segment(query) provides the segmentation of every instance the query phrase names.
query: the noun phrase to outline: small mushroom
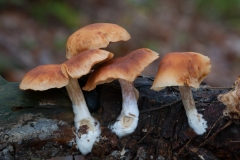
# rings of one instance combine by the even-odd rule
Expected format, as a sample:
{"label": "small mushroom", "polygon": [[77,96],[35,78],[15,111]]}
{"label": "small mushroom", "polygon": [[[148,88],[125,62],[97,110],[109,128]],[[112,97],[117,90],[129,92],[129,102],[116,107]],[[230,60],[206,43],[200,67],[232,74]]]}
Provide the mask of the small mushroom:
{"label": "small mushroom", "polygon": [[72,57],[85,50],[94,49],[104,48],[107,47],[110,42],[125,41],[129,40],[131,38],[129,34],[125,29],[120,26],[116,24],[106,23],[94,23],[96,24],[91,24],[81,28],[72,34],[68,39],[66,46],[66,56],[68,60]]}
{"label": "small mushroom", "polygon": [[95,88],[99,84],[108,83],[116,79],[118,79],[120,83],[122,92],[122,110],[116,121],[113,125],[109,126],[111,130],[115,133],[120,137],[127,135],[133,132],[136,128],[138,123],[138,119],[139,113],[137,102],[138,98],[138,91],[134,88],[133,82],[136,78],[143,70],[147,66],[153,61],[159,57],[157,53],[149,49],[143,48],[134,51],[123,57],[113,59],[105,63],[99,67],[91,73],[86,84],[82,89],[89,91]]}
{"label": "small mushroom", "polygon": [[151,89],[158,91],[168,86],[178,86],[181,94],[183,104],[188,118],[188,122],[190,126],[198,135],[202,135],[206,130],[207,126],[207,122],[202,118],[203,115],[198,113],[195,104],[192,94],[191,87],[198,88],[203,79],[207,76],[210,71],[211,67],[210,59],[206,56],[204,56],[198,53],[192,52],[173,52],[175,53],[170,53],[166,55],[160,62],[158,72],[152,85]]}
{"label": "small mushroom", "polygon": [[76,135],[76,139],[77,145],[82,154],[86,154],[90,152],[96,140],[97,142],[101,132],[99,122],[92,117],[88,109],[85,101],[84,96],[77,80],[79,78],[84,75],[88,74],[93,66],[98,63],[111,59],[113,56],[113,54],[107,51],[98,49],[93,50],[88,50],[81,53],[73,57],[61,65],[61,68],[63,73],[67,72],[69,76],[69,82],[66,88],[70,98],[72,100],[73,110],[75,115],[74,122],[75,120]]}
{"label": "small mushroom", "polygon": [[240,77],[238,77],[238,78],[235,82],[233,86],[233,89],[227,93],[218,95],[218,100],[223,103],[226,107],[223,112],[223,115],[226,116],[227,116],[233,119],[240,119]]}
{"label": "small mushroom", "polygon": [[77,80],[77,79],[86,74],[90,72],[92,67],[96,64],[111,58],[113,54],[107,51],[96,49],[94,50],[88,50],[81,53],[67,61],[61,65],[45,65],[37,67],[28,72],[24,77],[20,85],[20,89],[45,90],[51,88],[60,88],[64,86],[66,87],[69,96],[72,102],[73,111],[75,115],[74,120],[75,124],[76,140],[78,148],[84,155],[90,152],[96,140],[97,142],[101,132],[99,122],[92,117],[88,109],[85,101],[84,96]]}

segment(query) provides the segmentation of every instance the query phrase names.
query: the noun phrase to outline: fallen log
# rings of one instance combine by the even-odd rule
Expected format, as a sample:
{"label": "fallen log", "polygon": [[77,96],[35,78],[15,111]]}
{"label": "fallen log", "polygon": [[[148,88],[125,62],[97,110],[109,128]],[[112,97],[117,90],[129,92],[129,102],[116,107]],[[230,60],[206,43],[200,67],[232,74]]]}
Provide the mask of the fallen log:
{"label": "fallen log", "polygon": [[[153,77],[138,77],[134,83],[140,94],[138,102],[140,113],[138,127],[134,133],[123,138],[119,138],[106,127],[115,121],[121,110],[121,88],[117,81],[99,86],[92,92],[84,92],[90,110],[94,112],[93,116],[98,119],[101,124],[102,132],[100,141],[94,145],[91,153],[85,156],[85,159],[178,159],[240,159],[240,125],[231,119],[221,116],[225,106],[217,100],[217,95],[231,90],[227,88],[215,89],[205,85],[193,92],[194,98],[198,112],[203,114],[208,123],[208,128],[206,133],[200,136],[195,134],[189,127],[187,119],[178,89],[174,87],[168,87],[161,91],[157,92],[149,89],[153,81]],[[0,81],[0,159],[46,159],[57,156],[80,155],[81,153],[77,150],[74,139],[73,126],[73,115],[70,101],[64,88],[58,89],[52,89],[45,91],[21,91],[18,87],[19,83],[15,82],[8,82],[1,78]],[[86,79],[83,77],[80,82],[82,87]]]}

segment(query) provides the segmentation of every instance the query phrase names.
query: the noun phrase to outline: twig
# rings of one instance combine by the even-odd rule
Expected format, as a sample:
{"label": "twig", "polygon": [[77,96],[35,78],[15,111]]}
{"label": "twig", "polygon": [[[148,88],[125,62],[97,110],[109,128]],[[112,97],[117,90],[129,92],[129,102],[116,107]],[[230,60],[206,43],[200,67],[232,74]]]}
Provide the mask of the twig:
{"label": "twig", "polygon": [[177,154],[177,156],[181,153],[186,146],[190,143],[192,139],[190,139],[179,151]]}
{"label": "twig", "polygon": [[156,126],[152,127],[148,132],[149,133],[146,133],[142,139],[137,142],[138,145],[143,139],[145,139],[148,134],[152,132],[152,131]]}
{"label": "twig", "polygon": [[212,130],[214,128],[218,121],[222,119],[223,117],[224,116],[220,116],[217,120],[212,126],[210,130],[206,136],[204,137],[207,138],[208,137]]}
{"label": "twig", "polygon": [[229,141],[232,143],[240,143],[240,141]]}
{"label": "twig", "polygon": [[210,87],[210,89],[225,89],[229,90],[233,88],[229,87]]}
{"label": "twig", "polygon": [[[156,126],[153,127],[148,131],[149,132],[145,134],[144,137],[135,144],[133,146],[129,151],[130,153],[132,149],[144,139],[145,139],[148,134],[151,133]],[[135,160],[139,157],[139,153],[134,159]]]}
{"label": "twig", "polygon": [[140,140],[135,144],[133,145],[129,152],[138,144],[141,142],[142,142],[142,140],[146,138],[149,133],[151,133],[156,126],[152,127],[143,137],[144,138],[140,138],[142,139]]}
{"label": "twig", "polygon": [[133,160],[136,160],[139,156],[138,154]]}
{"label": "twig", "polygon": [[200,147],[206,144],[212,139],[221,131],[227,127],[231,124],[232,124],[232,121],[231,120],[227,123],[221,128],[217,131],[210,137],[204,141],[204,142],[199,145],[199,147]]}
{"label": "twig", "polygon": [[181,101],[183,100],[176,100],[176,101],[166,104],[160,107],[149,109],[142,110],[141,109],[140,114],[147,112],[158,110],[172,105],[176,104]]}
{"label": "twig", "polygon": [[[198,148],[206,144],[218,134],[216,133],[218,133],[227,127],[231,124],[232,124],[232,121],[230,121],[227,123],[221,128],[217,131],[210,137],[202,143],[196,148]],[[181,149],[178,154],[177,155],[181,152],[180,151],[181,151],[186,147],[188,143],[182,148]],[[188,152],[187,156],[189,154]]]}

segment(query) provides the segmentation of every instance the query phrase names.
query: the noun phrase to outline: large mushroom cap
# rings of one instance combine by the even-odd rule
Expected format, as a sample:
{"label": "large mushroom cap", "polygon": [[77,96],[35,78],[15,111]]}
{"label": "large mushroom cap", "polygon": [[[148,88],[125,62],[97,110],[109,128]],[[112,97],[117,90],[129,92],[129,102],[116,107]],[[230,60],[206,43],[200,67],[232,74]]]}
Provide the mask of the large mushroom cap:
{"label": "large mushroom cap", "polygon": [[156,76],[152,86],[151,89],[157,90],[157,91],[162,89],[167,86],[182,86],[185,84],[192,87],[199,88],[199,85],[206,76],[207,76],[211,69],[211,65],[210,60],[207,56],[202,55],[198,53],[192,52],[173,52],[175,53],[170,53],[165,56],[160,62],[158,72]]}
{"label": "large mushroom cap", "polygon": [[20,84],[20,89],[25,90],[30,89],[35,90],[39,90],[41,91],[46,90],[52,88],[60,88],[66,86],[68,83],[68,77],[67,73],[61,71],[61,65],[55,64],[51,65],[42,65],[35,68],[31,70],[25,75]]}
{"label": "large mushroom cap", "polygon": [[144,68],[150,64],[153,61],[159,57],[158,53],[155,52],[149,49],[143,48],[134,51],[123,57],[113,59],[105,63],[94,71],[89,77],[87,82],[85,86],[83,89],[88,91],[93,89],[97,86],[96,85],[110,82],[116,79],[123,79],[131,82],[135,80],[138,75],[142,72]]}
{"label": "large mushroom cap", "polygon": [[102,63],[109,60],[113,57],[113,53],[104,50],[98,49],[92,49],[94,50],[90,50],[84,51],[73,57],[62,64],[62,68],[61,68],[63,72],[67,72],[70,77],[75,78],[79,78],[84,75],[88,74],[93,66],[98,63]]}
{"label": "large mushroom cap", "polygon": [[92,49],[96,49],[103,48],[107,47],[110,42],[125,41],[129,40],[130,39],[130,35],[129,34],[125,29],[118,25],[109,23],[97,23],[89,25],[88,25],[82,28],[81,28],[72,34],[68,39],[66,47],[66,52],[67,52],[66,56],[69,60],[72,57],[85,50]]}

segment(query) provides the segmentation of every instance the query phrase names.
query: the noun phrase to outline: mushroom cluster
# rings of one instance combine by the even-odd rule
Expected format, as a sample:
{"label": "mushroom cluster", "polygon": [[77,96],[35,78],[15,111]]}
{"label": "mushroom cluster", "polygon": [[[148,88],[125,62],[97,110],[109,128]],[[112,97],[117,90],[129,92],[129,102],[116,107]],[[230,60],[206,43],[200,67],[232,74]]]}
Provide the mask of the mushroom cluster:
{"label": "mushroom cluster", "polygon": [[73,111],[75,115],[74,119],[75,125],[75,131],[77,147],[84,155],[90,152],[95,142],[99,139],[101,132],[99,123],[96,119],[92,117],[89,111],[83,94],[80,86],[77,79],[89,73],[96,64],[104,63],[112,58],[113,54],[107,51],[99,49],[107,46],[110,42],[125,41],[130,40],[130,35],[125,29],[120,26],[115,24],[105,23],[95,23],[97,24],[92,24],[79,29],[70,36],[67,42],[66,49],[66,56],[68,60],[62,64],[46,65],[39,66],[33,69],[26,74],[22,80],[20,84],[20,89],[24,90],[29,89],[43,91],[52,88],[60,88],[65,86],[69,96],[72,102]]}
{"label": "mushroom cluster", "polygon": [[46,65],[39,66],[33,69],[26,74],[22,80],[20,84],[20,89],[24,90],[29,89],[42,91],[52,88],[60,88],[65,86],[69,96],[72,102],[73,111],[75,115],[74,121],[76,130],[75,129],[76,139],[77,145],[82,154],[86,154],[90,152],[95,141],[97,141],[101,132],[99,122],[91,116],[85,101],[84,96],[77,80],[77,79],[86,74],[90,72],[93,65],[106,60],[113,56],[113,54],[104,50],[96,49],[94,50],[89,50],[82,52],[62,64]]}
{"label": "mushroom cluster", "polygon": [[[58,88],[65,87],[72,102],[72,106],[74,114],[75,132],[77,146],[83,155],[91,152],[94,143],[98,141],[101,133],[100,124],[91,114],[88,109],[85,99],[78,81],[83,75],[90,74],[86,84],[83,89],[87,91],[93,90],[97,85],[111,82],[116,79],[119,81],[122,93],[122,108],[121,112],[114,123],[108,127],[119,137],[125,136],[134,132],[138,124],[139,111],[137,101],[138,103],[139,94],[136,88],[134,87],[133,82],[144,69],[147,66],[159,57],[158,53],[146,48],[138,49],[122,57],[113,59],[113,53],[100,49],[108,46],[110,42],[126,41],[130,39],[129,33],[119,25],[107,23],[96,23],[81,28],[72,34],[68,39],[66,46],[66,55],[67,61],[61,64],[52,64],[39,66],[33,69],[26,74],[20,84],[20,89],[24,90],[29,89],[41,91],[53,88]],[[209,72],[211,68],[210,59],[198,53],[190,52],[182,53],[169,53],[160,62],[158,72],[151,88],[158,91],[167,86],[179,86],[179,88],[190,126],[197,134],[201,135],[206,131],[207,123],[197,111],[192,95],[191,87],[198,88],[200,83]]]}

